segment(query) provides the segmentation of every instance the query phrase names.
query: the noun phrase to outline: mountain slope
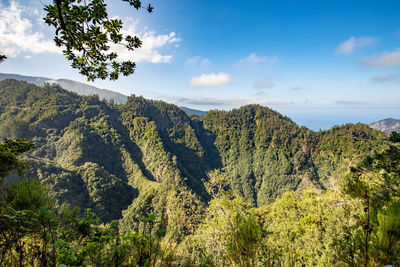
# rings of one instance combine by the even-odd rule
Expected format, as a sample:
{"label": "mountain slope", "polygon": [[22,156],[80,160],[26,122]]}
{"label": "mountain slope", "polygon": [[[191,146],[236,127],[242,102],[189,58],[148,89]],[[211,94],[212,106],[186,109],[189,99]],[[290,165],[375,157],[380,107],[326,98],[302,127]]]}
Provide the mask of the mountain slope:
{"label": "mountain slope", "polygon": [[391,118],[386,118],[388,119],[381,120],[377,122],[371,123],[369,125],[371,128],[389,133],[394,131],[396,132],[400,132],[400,120],[395,119]]}
{"label": "mountain slope", "polygon": [[367,125],[359,124],[336,127],[326,131],[314,132],[304,127],[300,127],[288,118],[270,109],[257,105],[250,105],[229,112],[219,111],[211,111],[204,117],[204,126],[216,136],[215,144],[219,151],[223,168],[231,179],[234,189],[244,195],[247,200],[258,206],[271,202],[284,192],[303,188],[311,183],[321,188],[325,188],[333,186],[343,173],[348,170],[349,166],[381,145],[384,135],[371,129]]}
{"label": "mountain slope", "polygon": [[127,229],[138,227],[141,218],[154,211],[166,224],[167,233],[175,240],[192,231],[201,214],[204,203],[210,200],[204,185],[208,170],[221,169],[231,181],[231,187],[256,207],[270,202],[287,191],[300,190],[312,183],[321,188],[332,187],[344,172],[361,158],[384,145],[386,134],[362,124],[346,125],[321,132],[314,132],[304,127],[300,127],[288,118],[268,108],[257,105],[251,105],[230,111],[209,111],[205,117],[190,117],[177,106],[160,101],[147,100],[141,97],[131,96],[123,106],[104,102],[93,96],[81,96],[64,90],[56,85],[37,86],[14,80],[5,80],[0,83],[0,139],[7,136],[30,138],[36,146],[28,155],[33,164],[32,175],[47,183],[58,207],[64,202],[84,208],[92,208],[105,221],[120,219],[123,227]]}
{"label": "mountain slope", "polygon": [[[124,104],[127,100],[127,96],[116,92],[105,89],[100,89],[96,87],[83,83],[71,80],[65,79],[56,79],[56,80],[44,77],[24,76],[25,75],[12,74],[0,73],[0,81],[8,79],[14,79],[20,81],[25,81],[34,84],[38,86],[42,86],[46,83],[53,84],[57,84],[66,90],[82,95],[88,96],[93,95],[98,95],[100,99],[104,99],[108,101],[112,99],[118,104]],[[198,115],[203,116],[207,114],[207,111],[197,110],[185,107],[179,107],[189,115]]]}
{"label": "mountain slope", "polygon": [[97,94],[100,99],[105,99],[109,101],[112,99],[118,104],[122,104],[126,102],[127,96],[116,92],[105,89],[100,89],[96,87],[86,84],[66,79],[60,79],[54,80],[49,78],[43,77],[38,77],[26,76],[15,74],[10,74],[0,73],[0,81],[8,79],[13,79],[21,81],[26,81],[34,84],[38,86],[43,86],[45,83],[56,84],[60,85],[63,88],[69,91],[74,92],[81,95],[87,95],[85,96],[93,95]]}

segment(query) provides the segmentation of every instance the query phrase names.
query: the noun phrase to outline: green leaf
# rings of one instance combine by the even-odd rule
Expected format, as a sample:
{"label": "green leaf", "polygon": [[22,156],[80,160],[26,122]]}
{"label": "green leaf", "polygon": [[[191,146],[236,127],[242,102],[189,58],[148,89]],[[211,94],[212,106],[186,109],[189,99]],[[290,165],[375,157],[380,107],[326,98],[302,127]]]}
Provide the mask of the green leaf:
{"label": "green leaf", "polygon": [[156,220],[156,216],[154,214],[150,214],[147,219],[149,221],[155,221]]}

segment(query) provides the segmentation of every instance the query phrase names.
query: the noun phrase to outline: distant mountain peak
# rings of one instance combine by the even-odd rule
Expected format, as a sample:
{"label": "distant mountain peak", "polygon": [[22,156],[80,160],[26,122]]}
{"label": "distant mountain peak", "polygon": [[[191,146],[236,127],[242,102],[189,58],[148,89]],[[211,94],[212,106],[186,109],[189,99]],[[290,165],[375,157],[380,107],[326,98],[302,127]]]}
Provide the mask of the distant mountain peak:
{"label": "distant mountain peak", "polygon": [[400,132],[400,120],[392,118],[386,118],[388,119],[384,119],[377,122],[370,123],[369,126],[374,129],[382,131],[389,133],[394,131],[396,132]]}

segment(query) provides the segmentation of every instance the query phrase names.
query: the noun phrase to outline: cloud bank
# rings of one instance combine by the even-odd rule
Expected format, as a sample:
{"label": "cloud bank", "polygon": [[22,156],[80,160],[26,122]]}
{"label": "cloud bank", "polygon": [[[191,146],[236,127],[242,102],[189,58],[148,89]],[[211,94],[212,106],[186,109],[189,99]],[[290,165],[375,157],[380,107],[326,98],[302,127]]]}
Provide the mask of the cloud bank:
{"label": "cloud bank", "polygon": [[48,52],[61,54],[61,49],[55,46],[52,40],[46,39],[42,33],[33,30],[33,24],[29,19],[23,16],[27,11],[25,8],[14,1],[11,1],[9,7],[3,7],[0,11],[0,53],[4,54],[8,57],[13,58],[17,57],[21,53],[29,53],[36,54]]}
{"label": "cloud bank", "polygon": [[202,97],[198,97],[196,98],[179,98],[176,102],[181,105],[186,105],[209,106],[222,106],[235,107],[252,104],[269,105],[289,105],[294,104],[294,101],[290,100],[275,101],[271,101],[262,99],[251,98],[251,99],[247,98],[223,99],[212,98]]}

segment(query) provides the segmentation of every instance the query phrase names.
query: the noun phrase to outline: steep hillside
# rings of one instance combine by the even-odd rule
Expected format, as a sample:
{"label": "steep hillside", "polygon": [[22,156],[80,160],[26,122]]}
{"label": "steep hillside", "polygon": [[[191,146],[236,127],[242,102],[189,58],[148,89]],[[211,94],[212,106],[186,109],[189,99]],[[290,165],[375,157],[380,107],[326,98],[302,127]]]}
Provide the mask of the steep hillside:
{"label": "steep hillside", "polygon": [[384,144],[387,135],[362,124],[346,125],[321,132],[315,132],[298,126],[288,118],[268,108],[257,105],[251,105],[230,111],[209,111],[205,117],[190,117],[177,106],[160,101],[147,100],[141,97],[128,97],[126,104],[118,105],[104,102],[93,96],[81,96],[64,90],[57,85],[36,86],[28,83],[14,80],[5,80],[0,83],[0,139],[7,136],[30,138],[36,146],[28,155],[33,165],[31,176],[38,177],[47,184],[59,207],[64,202],[84,208],[92,208],[105,221],[119,218],[126,229],[138,227],[139,219],[154,211],[167,225],[167,235],[176,240],[193,230],[202,211],[202,207],[209,198],[204,186],[208,171],[221,168],[231,180],[231,187],[255,206],[269,203],[284,192],[305,188],[310,182],[323,189],[332,186],[348,168],[362,157],[379,148]]}
{"label": "steep hillside", "polygon": [[234,189],[242,194],[249,201],[258,206],[271,202],[284,192],[303,188],[312,183],[322,188],[332,187],[343,173],[348,170],[349,166],[381,145],[385,135],[375,131],[363,124],[347,125],[320,132],[314,132],[304,127],[300,127],[288,118],[270,109],[257,105],[250,105],[229,112],[219,111],[210,111],[204,119],[204,126],[216,136],[215,144],[218,149],[222,162],[223,168],[231,179]]}
{"label": "steep hillside", "polygon": [[377,122],[370,123],[369,126],[374,129],[382,131],[389,133],[393,132],[400,132],[400,120],[391,118],[386,118],[388,119],[381,120]]}

